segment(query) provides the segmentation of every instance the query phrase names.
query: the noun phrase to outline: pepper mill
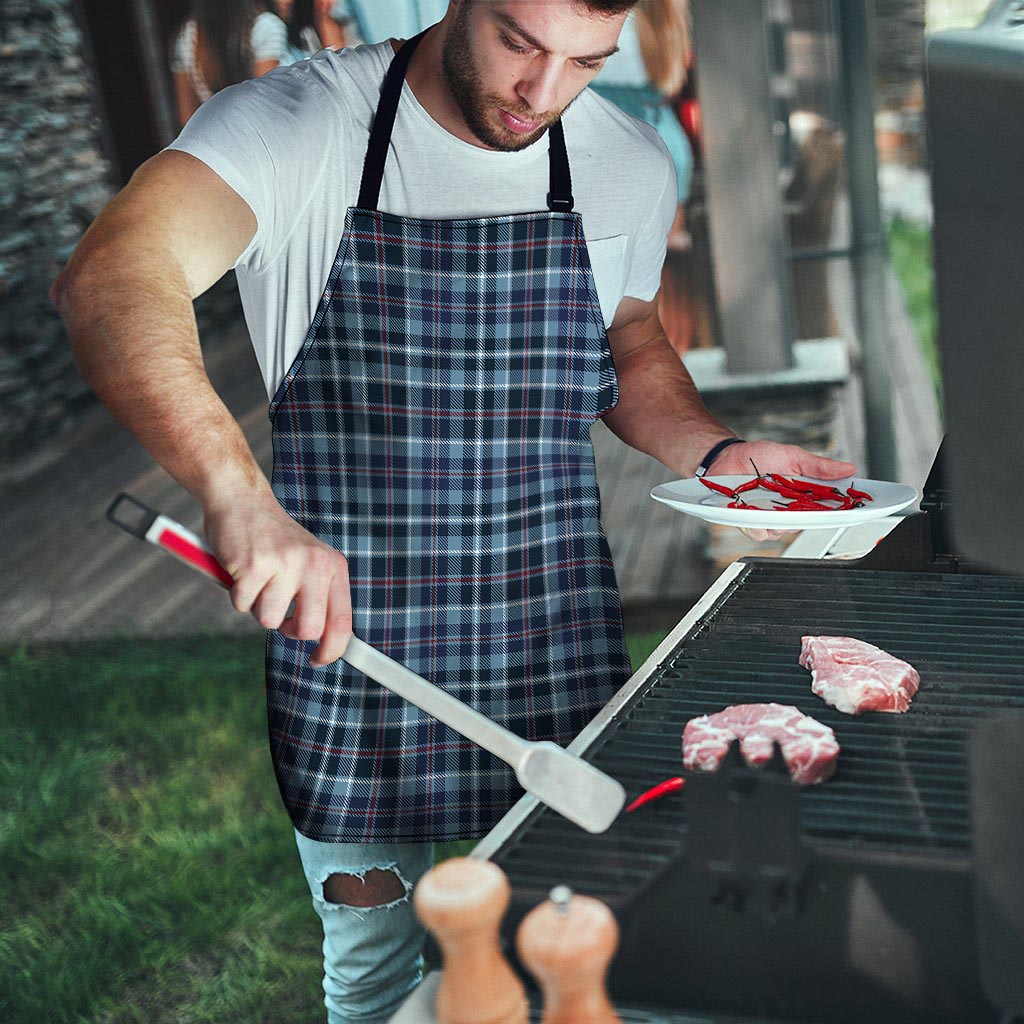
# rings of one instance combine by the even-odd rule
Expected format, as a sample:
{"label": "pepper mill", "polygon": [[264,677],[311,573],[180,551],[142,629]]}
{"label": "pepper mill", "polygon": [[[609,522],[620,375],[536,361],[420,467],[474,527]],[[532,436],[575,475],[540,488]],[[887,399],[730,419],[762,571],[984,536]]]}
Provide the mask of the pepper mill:
{"label": "pepper mill", "polygon": [[605,986],[606,972],[617,947],[619,931],[614,916],[606,905],[594,898],[574,894],[564,885],[552,890],[550,897],[527,914],[520,926],[517,937],[517,949],[521,960],[536,979],[544,995],[543,1024],[620,1024],[620,1019],[609,999]]}
{"label": "pepper mill", "polygon": [[418,917],[434,936],[443,953],[443,969],[436,998],[435,1013],[438,1024],[527,1024],[528,1006],[524,986],[501,953],[498,936],[500,922],[510,900],[510,886],[502,870],[488,861],[464,857],[446,860],[425,874],[415,888],[413,902]]}

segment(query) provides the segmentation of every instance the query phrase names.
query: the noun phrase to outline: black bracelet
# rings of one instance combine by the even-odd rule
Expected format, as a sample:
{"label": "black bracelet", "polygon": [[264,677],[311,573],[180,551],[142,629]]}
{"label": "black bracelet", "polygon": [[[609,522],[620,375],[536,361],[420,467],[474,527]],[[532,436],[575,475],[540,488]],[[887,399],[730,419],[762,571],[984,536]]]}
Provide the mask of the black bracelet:
{"label": "black bracelet", "polygon": [[744,439],[737,437],[732,437],[719,442],[708,451],[696,470],[695,475],[698,478],[705,476],[716,458],[727,448],[733,444],[744,443]]}

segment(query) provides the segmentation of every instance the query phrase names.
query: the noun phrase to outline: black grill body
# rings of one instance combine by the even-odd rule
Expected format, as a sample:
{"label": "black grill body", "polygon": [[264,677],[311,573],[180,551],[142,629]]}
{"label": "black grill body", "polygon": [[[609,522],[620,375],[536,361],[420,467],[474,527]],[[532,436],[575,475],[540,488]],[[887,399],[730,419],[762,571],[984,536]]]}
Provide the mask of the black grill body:
{"label": "black grill body", "polygon": [[[753,560],[739,566],[718,597],[580,753],[623,783],[631,797],[681,770],[681,735],[686,720],[733,704],[770,701],[794,705],[834,729],[842,748],[837,776],[815,787],[795,788],[783,771],[746,769],[738,757],[713,778],[691,776],[684,791],[621,817],[605,835],[588,836],[548,810],[536,809],[492,856],[513,883],[513,903],[503,927],[510,948],[520,918],[558,883],[603,899],[616,911],[623,935],[610,978],[611,992],[620,1007],[643,1003],[723,1021],[728,1016],[790,1021],[995,1022],[1003,1017],[982,992],[972,902],[971,807],[965,746],[973,725],[1009,711],[1024,712],[1024,579],[959,572],[878,570],[859,564]],[[921,688],[907,714],[841,715],[810,692],[810,674],[797,664],[803,635],[853,635],[912,663],[922,675]]]}

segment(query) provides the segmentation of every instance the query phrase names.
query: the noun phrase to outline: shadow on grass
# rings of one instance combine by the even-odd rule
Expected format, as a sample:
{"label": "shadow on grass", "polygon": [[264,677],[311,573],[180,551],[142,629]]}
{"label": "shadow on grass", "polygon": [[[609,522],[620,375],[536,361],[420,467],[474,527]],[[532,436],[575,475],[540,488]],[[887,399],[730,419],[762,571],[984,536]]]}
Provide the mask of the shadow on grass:
{"label": "shadow on grass", "polygon": [[[15,1024],[55,1021],[139,1022],[306,1022],[321,1019],[320,933],[274,776],[267,739],[262,644],[253,636],[121,640],[16,647],[0,651],[0,862],[0,1019]],[[639,666],[661,636],[631,638],[633,664]],[[438,845],[438,858],[469,853],[475,841]]]}

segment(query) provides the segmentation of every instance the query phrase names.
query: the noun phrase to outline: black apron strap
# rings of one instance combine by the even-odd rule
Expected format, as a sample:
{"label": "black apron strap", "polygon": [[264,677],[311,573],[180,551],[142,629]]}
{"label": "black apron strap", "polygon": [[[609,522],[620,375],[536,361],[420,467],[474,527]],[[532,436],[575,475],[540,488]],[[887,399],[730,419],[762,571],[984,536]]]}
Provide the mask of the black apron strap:
{"label": "black apron strap", "polygon": [[[407,41],[393,58],[385,77],[366,152],[357,207],[363,210],[377,210],[385,164],[406,72],[416,47],[429,29],[425,30]],[[548,132],[550,178],[547,199],[548,209],[554,212],[571,212],[574,204],[568,158],[561,121],[552,124]]]}
{"label": "black apron strap", "polygon": [[574,201],[571,190],[571,181],[569,165],[562,124],[560,119],[552,124],[548,131],[549,139],[550,190],[547,196],[548,209],[555,212],[572,212]]}
{"label": "black apron strap", "polygon": [[377,210],[386,158],[407,68],[417,46],[429,29],[425,29],[414,37],[406,41],[393,58],[385,77],[380,100],[375,114],[365,158],[358,203],[358,209]]}

